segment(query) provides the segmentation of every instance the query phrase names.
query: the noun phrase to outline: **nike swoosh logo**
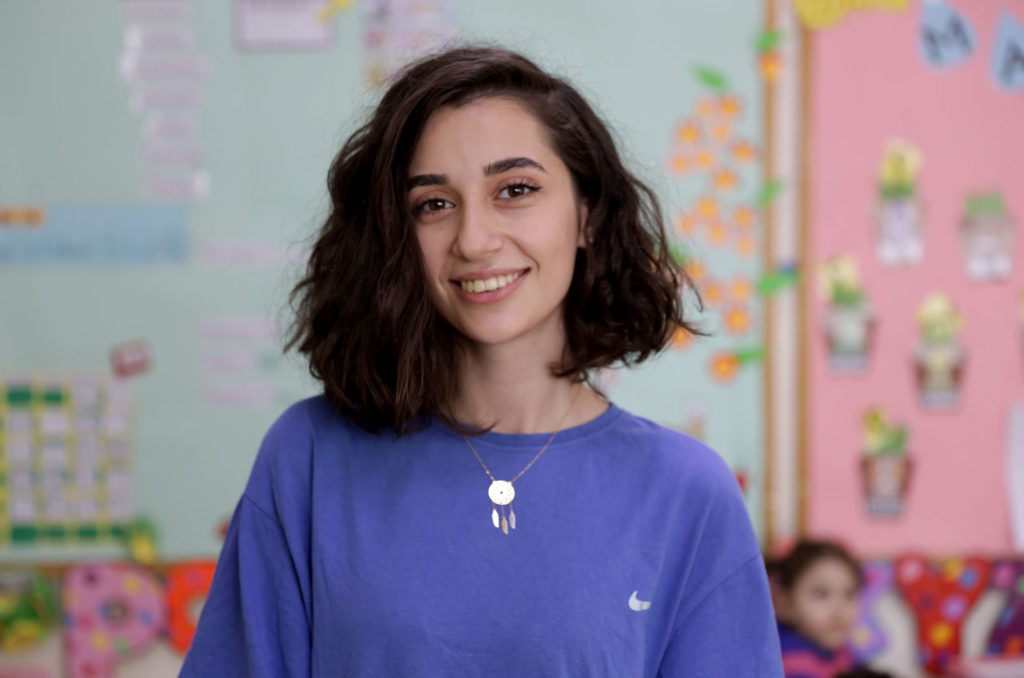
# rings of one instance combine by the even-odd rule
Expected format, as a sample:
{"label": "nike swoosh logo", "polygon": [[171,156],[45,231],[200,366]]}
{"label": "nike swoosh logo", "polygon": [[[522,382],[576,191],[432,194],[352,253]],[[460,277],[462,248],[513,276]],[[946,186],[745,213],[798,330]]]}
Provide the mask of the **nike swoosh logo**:
{"label": "nike swoosh logo", "polygon": [[629,608],[634,611],[640,612],[649,609],[651,606],[651,601],[647,601],[639,600],[637,596],[638,592],[635,590],[631,595],[628,602]]}

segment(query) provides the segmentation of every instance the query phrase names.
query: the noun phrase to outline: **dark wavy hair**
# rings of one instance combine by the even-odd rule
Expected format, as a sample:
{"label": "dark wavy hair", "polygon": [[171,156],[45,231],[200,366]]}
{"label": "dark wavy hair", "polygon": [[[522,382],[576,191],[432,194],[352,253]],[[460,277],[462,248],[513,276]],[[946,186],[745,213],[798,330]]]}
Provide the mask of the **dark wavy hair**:
{"label": "dark wavy hair", "polygon": [[463,47],[430,56],[408,66],[389,87],[368,121],[348,138],[333,161],[327,179],[332,208],[316,239],[305,275],[290,294],[295,316],[286,346],[308,357],[310,374],[323,382],[326,399],[359,425],[371,431],[390,426],[399,436],[419,427],[427,417],[438,417],[455,430],[464,431],[449,410],[458,386],[459,336],[428,299],[421,257],[408,198],[408,167],[426,121],[438,109],[461,106],[486,96],[514,99],[536,116],[571,175],[577,196],[587,206],[586,247],[577,251],[574,274],[564,306],[567,345],[564,360],[551,366],[552,375],[589,383],[592,370],[617,364],[636,364],[662,349],[677,329],[701,334],[683,315],[683,293],[693,287],[669,250],[660,207],[654,193],[625,168],[609,131],[582,96],[564,80],[552,76],[518,53],[487,47]]}

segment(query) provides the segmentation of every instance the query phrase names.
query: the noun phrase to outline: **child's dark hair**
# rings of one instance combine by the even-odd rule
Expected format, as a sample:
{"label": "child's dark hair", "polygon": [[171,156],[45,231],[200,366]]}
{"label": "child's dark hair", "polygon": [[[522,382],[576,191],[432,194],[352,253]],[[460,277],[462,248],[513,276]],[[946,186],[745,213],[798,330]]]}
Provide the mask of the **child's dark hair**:
{"label": "child's dark hair", "polygon": [[854,576],[858,589],[863,586],[863,575],[859,562],[843,547],[836,542],[820,540],[799,540],[785,557],[766,561],[766,567],[770,577],[782,589],[791,591],[799,579],[812,565],[821,560],[829,558],[839,560],[849,567]]}
{"label": "child's dark hair", "polygon": [[895,678],[892,674],[883,671],[879,671],[866,667],[859,667],[852,670],[838,674],[835,678]]}

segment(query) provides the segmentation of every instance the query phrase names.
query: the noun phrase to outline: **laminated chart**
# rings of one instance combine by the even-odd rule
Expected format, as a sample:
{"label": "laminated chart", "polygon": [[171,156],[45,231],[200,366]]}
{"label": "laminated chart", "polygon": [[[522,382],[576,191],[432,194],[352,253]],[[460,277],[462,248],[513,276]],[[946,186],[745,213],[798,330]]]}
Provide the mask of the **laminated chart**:
{"label": "laminated chart", "polygon": [[18,546],[107,542],[125,537],[134,518],[132,471],[134,428],[131,384],[102,373],[77,373],[60,375],[0,376],[0,543]]}

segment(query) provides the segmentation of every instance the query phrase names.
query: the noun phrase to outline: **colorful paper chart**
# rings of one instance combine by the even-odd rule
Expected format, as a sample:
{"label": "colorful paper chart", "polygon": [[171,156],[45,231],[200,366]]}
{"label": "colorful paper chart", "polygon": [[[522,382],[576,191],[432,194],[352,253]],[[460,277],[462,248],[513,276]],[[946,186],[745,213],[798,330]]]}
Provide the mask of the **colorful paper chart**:
{"label": "colorful paper chart", "polygon": [[83,373],[78,375],[36,376],[21,378],[0,377],[0,541],[19,546],[46,543],[87,544],[124,537],[135,514],[131,471],[133,454],[132,393],[130,385],[104,375]]}

